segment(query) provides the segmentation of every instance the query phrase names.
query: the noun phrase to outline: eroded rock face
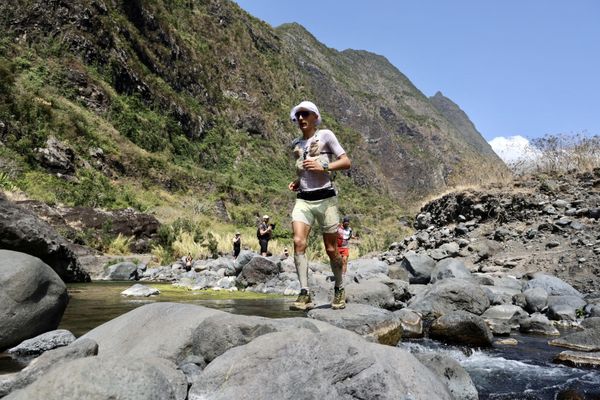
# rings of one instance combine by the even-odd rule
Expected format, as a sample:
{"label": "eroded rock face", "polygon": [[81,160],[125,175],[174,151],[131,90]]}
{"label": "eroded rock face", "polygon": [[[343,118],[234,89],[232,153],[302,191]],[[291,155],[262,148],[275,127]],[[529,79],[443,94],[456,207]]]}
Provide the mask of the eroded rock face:
{"label": "eroded rock face", "polygon": [[109,211],[88,207],[79,206],[75,207],[55,206],[50,206],[37,201],[28,200],[17,203],[21,206],[44,219],[55,229],[66,232],[65,236],[69,238],[76,238],[80,232],[84,232],[88,235],[95,235],[97,240],[101,240],[102,236],[107,234],[116,236],[120,234],[127,238],[133,238],[130,248],[131,252],[145,252],[149,250],[151,240],[155,238],[160,224],[158,220],[152,215],[138,212],[130,208]]}
{"label": "eroded rock face", "polygon": [[0,247],[9,250],[26,253],[39,258],[48,265],[66,282],[84,282],[90,280],[89,275],[82,270],[75,254],[69,247],[69,243],[62,237],[48,224],[26,209],[11,202],[0,194]]}
{"label": "eroded rock face", "polygon": [[7,250],[0,250],[0,350],[13,346],[27,339],[57,328],[68,302],[68,298],[66,286],[57,274],[47,265],[37,258],[26,254]]}

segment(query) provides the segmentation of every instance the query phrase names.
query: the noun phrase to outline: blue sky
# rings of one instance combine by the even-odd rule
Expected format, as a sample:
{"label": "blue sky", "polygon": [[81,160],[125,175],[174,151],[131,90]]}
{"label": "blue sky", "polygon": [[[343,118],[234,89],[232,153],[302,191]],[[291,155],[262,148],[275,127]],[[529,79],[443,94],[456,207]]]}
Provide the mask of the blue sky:
{"label": "blue sky", "polygon": [[345,1],[321,0],[290,1],[286,0],[235,0],[244,10],[274,26],[287,22],[298,22],[325,45],[340,50],[348,48],[366,50],[383,55],[403,73],[427,96],[432,96],[438,90],[458,104],[468,115],[486,139],[519,135],[530,139],[548,134],[579,134],[600,135],[600,0],[431,0],[411,1],[399,0]]}

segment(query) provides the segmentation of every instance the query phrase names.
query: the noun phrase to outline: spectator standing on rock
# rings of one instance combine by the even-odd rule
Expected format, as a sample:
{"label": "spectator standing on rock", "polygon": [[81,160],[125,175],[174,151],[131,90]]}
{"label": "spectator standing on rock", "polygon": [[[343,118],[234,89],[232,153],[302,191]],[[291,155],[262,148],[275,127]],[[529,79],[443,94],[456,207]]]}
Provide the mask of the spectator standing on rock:
{"label": "spectator standing on rock", "polygon": [[321,123],[321,116],[315,104],[309,101],[303,101],[292,109],[290,113],[291,120],[297,124],[303,135],[292,143],[293,152],[296,157],[296,167],[298,178],[289,184],[287,188],[298,193],[292,215],[292,224],[294,243],[294,259],[301,288],[299,296],[290,308],[296,310],[307,310],[314,307],[308,285],[308,259],[305,253],[311,227],[316,223],[321,227],[325,247],[334,276],[334,297],[331,305],[333,309],[345,308],[345,292],[343,286],[342,263],[337,247],[339,216],[337,204],[337,194],[331,181],[330,172],[350,168],[351,162],[332,131],[325,129],[318,130],[317,126]]}
{"label": "spectator standing on rock", "polygon": [[337,244],[339,253],[342,258],[343,262],[342,274],[345,275],[347,270],[347,266],[349,254],[349,241],[354,237],[352,228],[349,225],[350,219],[348,216],[344,216],[342,224],[341,223],[338,228],[338,233]]}
{"label": "spectator standing on rock", "polygon": [[192,259],[191,253],[188,253],[188,255],[184,257],[183,262],[184,260],[184,267],[186,271],[190,271],[192,267],[193,257]]}
{"label": "spectator standing on rock", "polygon": [[272,236],[272,232],[274,225],[269,223],[269,215],[264,215],[260,224],[257,230],[257,237],[259,242],[260,248],[260,252],[262,256],[267,256],[268,250],[268,243]]}
{"label": "spectator standing on rock", "polygon": [[233,240],[233,255],[234,259],[238,259],[237,258],[240,253],[241,249],[241,236],[240,232],[236,232],[235,236]]}

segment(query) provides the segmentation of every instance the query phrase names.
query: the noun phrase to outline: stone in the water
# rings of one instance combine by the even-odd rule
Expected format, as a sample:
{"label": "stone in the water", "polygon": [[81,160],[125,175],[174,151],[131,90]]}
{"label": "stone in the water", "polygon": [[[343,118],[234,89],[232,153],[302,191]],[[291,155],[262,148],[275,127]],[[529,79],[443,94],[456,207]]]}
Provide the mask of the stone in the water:
{"label": "stone in the water", "polygon": [[15,354],[19,356],[37,355],[49,350],[71,344],[76,338],[70,331],[62,329],[48,332],[39,335],[34,338],[26,340],[15,347],[8,350],[8,353]]}
{"label": "stone in the water", "polygon": [[147,297],[160,294],[160,292],[158,289],[141,284],[136,284],[121,292],[121,295],[127,296],[140,297]]}
{"label": "stone in the water", "polygon": [[555,357],[553,361],[557,363],[560,363],[576,367],[591,367],[600,368],[600,352],[589,352],[569,351],[565,351],[560,353]]}

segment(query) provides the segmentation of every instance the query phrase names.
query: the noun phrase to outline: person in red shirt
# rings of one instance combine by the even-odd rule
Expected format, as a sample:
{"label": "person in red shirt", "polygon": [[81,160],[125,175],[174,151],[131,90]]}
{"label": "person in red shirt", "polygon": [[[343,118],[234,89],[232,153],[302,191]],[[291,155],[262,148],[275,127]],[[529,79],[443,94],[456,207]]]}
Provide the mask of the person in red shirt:
{"label": "person in red shirt", "polygon": [[350,239],[354,238],[353,232],[349,225],[350,219],[348,216],[344,216],[342,224],[341,223],[338,228],[338,250],[342,258],[343,263],[342,268],[342,272],[345,276],[347,270],[347,266],[349,254],[349,243]]}

